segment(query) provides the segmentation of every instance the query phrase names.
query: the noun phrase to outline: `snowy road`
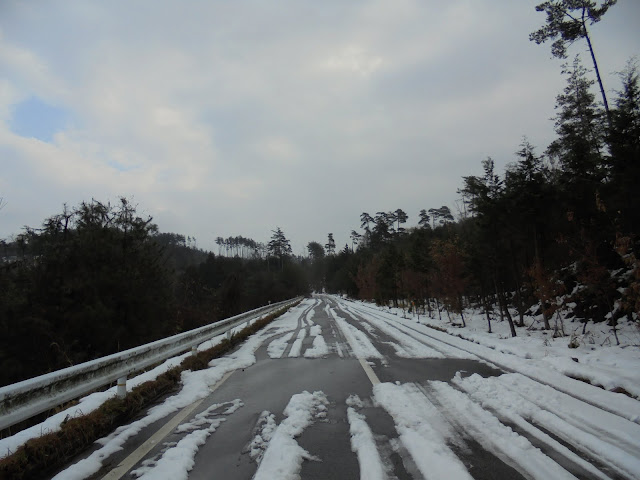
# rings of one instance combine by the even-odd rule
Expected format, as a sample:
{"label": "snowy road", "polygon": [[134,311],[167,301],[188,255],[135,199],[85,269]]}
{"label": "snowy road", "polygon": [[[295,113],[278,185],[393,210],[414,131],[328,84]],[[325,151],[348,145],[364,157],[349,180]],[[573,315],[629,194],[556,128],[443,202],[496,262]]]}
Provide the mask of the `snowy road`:
{"label": "snowy road", "polygon": [[640,478],[640,426],[633,410],[635,404],[620,402],[631,414],[613,413],[617,396],[579,382],[548,377],[492,350],[439,332],[407,319],[371,307],[330,296],[319,296],[306,300],[247,341],[234,353],[212,362],[210,369],[183,376],[183,390],[150,410],[148,414],[105,439],[86,457],[58,474],[57,479],[103,478],[186,479],[424,479],[562,479],[567,478],[608,479]]}

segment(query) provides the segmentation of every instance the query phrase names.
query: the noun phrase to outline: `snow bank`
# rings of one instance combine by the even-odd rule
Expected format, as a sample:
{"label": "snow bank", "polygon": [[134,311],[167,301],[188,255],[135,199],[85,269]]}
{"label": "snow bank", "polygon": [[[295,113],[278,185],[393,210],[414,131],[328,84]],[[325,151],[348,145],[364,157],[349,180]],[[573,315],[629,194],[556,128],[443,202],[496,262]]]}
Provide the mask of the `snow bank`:
{"label": "snow bank", "polygon": [[[527,328],[516,327],[518,337],[511,337],[507,321],[499,322],[496,314],[492,313],[492,333],[487,333],[487,322],[484,312],[468,309],[464,312],[467,328],[454,327],[451,323],[421,315],[409,314],[409,319],[401,309],[384,309],[360,302],[344,302],[353,308],[379,315],[383,318],[409,325],[424,324],[443,329],[451,336],[459,337],[470,343],[479,344],[506,356],[535,361],[543,370],[554,370],[563,375],[584,380],[611,391],[619,387],[640,399],[640,347],[640,330],[637,323],[623,319],[618,322],[618,337],[622,345],[617,346],[610,326],[603,322],[597,323],[589,322],[586,327],[586,334],[581,334],[584,325],[580,322],[564,318],[559,321],[568,336],[553,338],[553,331],[545,331],[541,329],[541,316],[524,316]],[[570,340],[576,348],[568,348]],[[459,316],[451,315],[455,320],[459,320]],[[560,312],[565,315],[569,312]],[[517,316],[516,312],[511,314]]]}
{"label": "snow bank", "polygon": [[[362,316],[359,315],[362,321],[369,323],[382,332],[400,342],[400,345],[392,344],[396,350],[396,354],[401,357],[410,358],[445,358],[444,354],[434,349],[415,339],[410,335],[393,326],[387,321],[375,319],[372,315]],[[358,315],[347,305],[345,305],[346,309],[353,315]]]}
{"label": "snow bank", "polygon": [[479,405],[473,402],[465,395],[443,382],[429,382],[438,400],[443,407],[450,412],[466,433],[472,436],[487,450],[503,460],[514,468],[527,478],[539,478],[559,480],[566,479],[575,479],[575,477],[531,444],[529,440],[513,431],[510,427],[505,426],[493,415]]}
{"label": "snow bank", "polygon": [[[451,356],[455,355],[455,350],[461,350],[475,356],[470,358],[480,359],[507,371],[516,371],[538,382],[552,387],[577,398],[587,403],[640,424],[640,402],[623,394],[610,392],[578,380],[574,380],[551,368],[548,361],[524,358],[518,355],[505,353],[481,344],[472,342],[447,333],[430,328],[411,319],[406,319],[371,306],[351,302],[355,311],[361,311],[368,315],[373,312],[394,325],[407,331],[412,331],[417,335],[422,335],[426,342],[435,341],[440,342],[451,348]],[[631,368],[631,362],[627,364],[630,369],[625,371],[621,374],[636,377],[640,383],[640,359],[635,368]],[[502,342],[508,342],[513,339],[506,339]],[[455,329],[459,331],[464,329]]]}

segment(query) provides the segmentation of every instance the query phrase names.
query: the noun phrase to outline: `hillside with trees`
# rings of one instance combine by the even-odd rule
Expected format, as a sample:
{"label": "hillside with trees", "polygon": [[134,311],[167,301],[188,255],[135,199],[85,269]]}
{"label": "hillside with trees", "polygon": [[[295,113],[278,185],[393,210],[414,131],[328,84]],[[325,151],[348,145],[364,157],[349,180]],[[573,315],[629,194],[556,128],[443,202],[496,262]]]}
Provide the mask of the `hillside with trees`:
{"label": "hillside with trees", "polygon": [[178,234],[159,232],[151,217],[141,218],[130,202],[123,198],[115,205],[92,200],[47,218],[39,228],[27,228],[11,241],[3,241],[3,262],[0,267],[0,385],[4,385],[120,351],[222,319],[265,304],[308,293],[308,283],[300,265],[290,261],[290,245],[279,228],[266,255],[249,258],[219,256],[195,248],[195,239]]}
{"label": "hillside with trees", "polygon": [[640,263],[638,259],[638,183],[640,179],[640,95],[637,64],[630,61],[621,75],[621,89],[615,93],[610,111],[611,123],[605,110],[592,92],[594,82],[588,78],[588,73],[577,58],[562,69],[568,84],[557,97],[556,138],[541,155],[525,138],[504,173],[497,173],[492,158],[482,159],[483,176],[464,176],[459,191],[464,207],[457,222],[447,206],[420,210],[416,227],[404,228],[408,216],[401,210],[361,214],[360,232],[353,230],[351,237],[357,246],[323,258],[326,289],[383,304],[408,304],[432,314],[453,313],[460,315],[466,305],[482,306],[489,320],[495,304],[502,318],[512,325],[524,325],[525,313],[543,315],[545,329],[554,328],[554,312],[571,305],[576,319],[582,322],[608,322],[614,329],[621,317],[637,323],[640,304]]}

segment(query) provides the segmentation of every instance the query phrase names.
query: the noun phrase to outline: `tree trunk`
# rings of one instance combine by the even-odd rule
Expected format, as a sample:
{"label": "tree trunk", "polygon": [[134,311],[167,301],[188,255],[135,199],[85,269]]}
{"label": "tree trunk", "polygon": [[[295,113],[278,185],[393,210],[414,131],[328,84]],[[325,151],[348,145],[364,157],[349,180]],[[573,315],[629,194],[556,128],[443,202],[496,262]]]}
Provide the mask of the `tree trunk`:
{"label": "tree trunk", "polygon": [[584,23],[583,24],[585,34],[585,38],[586,38],[597,78],[607,118],[609,128],[612,128],[612,116],[609,107],[605,91],[602,80],[600,75],[598,66],[595,55],[588,32]]}
{"label": "tree trunk", "polygon": [[524,327],[524,304],[521,293],[521,285],[519,279],[520,275],[519,275],[515,257],[513,251],[513,243],[511,239],[509,243],[510,248],[511,256],[510,254],[513,278],[515,285],[515,290],[519,320],[518,327]]}
{"label": "tree trunk", "polygon": [[521,286],[518,284],[516,287],[516,297],[518,304],[519,323],[518,324],[519,327],[523,327],[525,326],[524,319],[524,303],[522,297],[521,290]]}
{"label": "tree trunk", "polygon": [[498,292],[497,284],[494,277],[493,281],[496,297],[496,299],[498,303],[500,318],[500,322],[504,321],[504,314],[502,304]]}
{"label": "tree trunk", "polygon": [[510,330],[512,337],[517,337],[514,323],[509,311],[504,292],[501,288],[498,292],[499,303],[501,304],[508,322],[509,324]]}
{"label": "tree trunk", "polygon": [[484,306],[485,314],[487,319],[488,325],[488,333],[492,333],[491,323],[491,319],[488,306],[488,302],[487,297],[486,297],[483,292],[482,297],[482,301]]}
{"label": "tree trunk", "polygon": [[544,328],[545,330],[549,330],[551,329],[547,313],[546,312],[546,307],[544,302],[541,302],[542,313],[543,315]]}

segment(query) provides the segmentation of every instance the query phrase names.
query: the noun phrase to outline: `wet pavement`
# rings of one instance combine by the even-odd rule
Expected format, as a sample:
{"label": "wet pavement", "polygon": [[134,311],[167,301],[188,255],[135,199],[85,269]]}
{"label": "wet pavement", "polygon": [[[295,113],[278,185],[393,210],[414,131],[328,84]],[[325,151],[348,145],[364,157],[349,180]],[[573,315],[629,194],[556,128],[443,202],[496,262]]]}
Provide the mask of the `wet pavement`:
{"label": "wet pavement", "polygon": [[[274,413],[278,424],[284,419],[283,412],[292,396],[302,392],[323,391],[329,402],[326,418],[316,420],[295,440],[319,461],[304,460],[300,474],[302,479],[359,479],[360,473],[357,456],[351,449],[346,398],[356,394],[365,404],[360,410],[374,435],[379,455],[387,466],[389,478],[405,479],[422,478],[412,458],[402,446],[392,418],[385,410],[372,402],[372,383],[335,320],[327,311],[327,303],[336,309],[335,300],[323,296],[304,304],[313,307],[312,322],[307,323],[309,308],[298,307],[298,324],[281,358],[269,358],[266,346],[277,337],[267,339],[256,352],[256,363],[248,368],[237,370],[203,402],[191,416],[204,411],[214,404],[242,400],[243,406],[225,419],[200,447],[195,457],[195,465],[188,475],[191,480],[222,478],[229,480],[252,479],[258,466],[248,453],[248,446],[255,435],[258,421],[263,411]],[[429,381],[436,380],[448,382],[459,372],[464,376],[477,373],[483,376],[501,375],[500,371],[479,361],[457,358],[403,358],[398,356],[392,346],[397,340],[372,327],[362,325],[363,319],[346,311],[339,311],[340,316],[364,333],[384,358],[367,361],[381,382],[415,383],[426,389]],[[466,436],[464,431],[458,431],[464,448],[459,447],[460,443],[450,445],[475,479],[522,478],[513,468],[482,448],[479,444]],[[329,353],[322,358],[304,358],[304,352],[312,346],[314,338],[309,335],[311,324],[320,325]],[[113,457],[102,472],[115,465],[163,423],[157,422],[128,444],[123,452]],[[185,436],[174,432],[165,438],[144,458],[148,461],[158,460],[165,449]],[[307,329],[299,357],[287,358],[301,328]],[[136,478],[129,473],[122,478]]]}

